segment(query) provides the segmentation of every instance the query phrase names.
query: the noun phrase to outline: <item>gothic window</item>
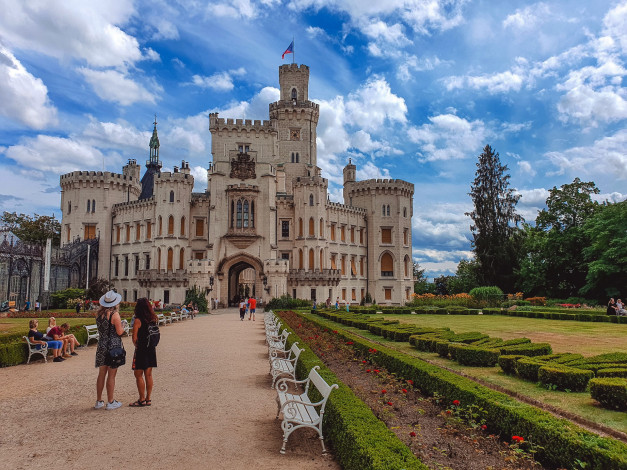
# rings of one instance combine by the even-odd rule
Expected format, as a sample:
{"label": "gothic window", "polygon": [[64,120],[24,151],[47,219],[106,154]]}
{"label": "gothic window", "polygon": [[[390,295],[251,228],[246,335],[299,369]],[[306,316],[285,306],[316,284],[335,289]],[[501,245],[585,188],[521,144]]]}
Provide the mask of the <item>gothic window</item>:
{"label": "gothic window", "polygon": [[243,208],[243,227],[248,229],[249,225],[249,205],[248,201],[244,201]]}
{"label": "gothic window", "polygon": [[298,163],[299,163],[299,155],[298,151],[295,155],[295,162]]}
{"label": "gothic window", "polygon": [[230,225],[232,229],[234,226],[234,211],[235,213],[234,206],[234,201],[231,201],[231,221]]}
{"label": "gothic window", "polygon": [[185,236],[185,227],[186,219],[184,216],[181,218],[180,227],[180,232],[181,236]]}
{"label": "gothic window", "polygon": [[168,219],[168,235],[174,235],[174,218],[171,214]]}
{"label": "gothic window", "polygon": [[310,218],[309,223],[309,236],[311,237],[315,236],[315,223],[313,218]]}
{"label": "gothic window", "polygon": [[204,233],[204,219],[196,219],[196,237],[203,237]]}
{"label": "gothic window", "polygon": [[408,258],[409,257],[405,256],[404,261],[404,276],[407,277],[409,277],[408,276],[409,268],[408,270],[409,264]]}
{"label": "gothic window", "polygon": [[293,151],[291,154],[291,162],[294,163],[295,163],[295,154]]}
{"label": "gothic window", "polygon": [[160,215],[158,218],[158,235],[161,236],[162,234],[162,218]]}
{"label": "gothic window", "polygon": [[382,216],[385,216],[386,214],[385,208],[386,209],[385,205],[383,205],[382,208]]}
{"label": "gothic window", "polygon": [[324,251],[321,249],[319,253],[320,270],[323,270],[324,268]]}
{"label": "gothic window", "polygon": [[387,216],[390,216],[390,205],[387,205]]}
{"label": "gothic window", "polygon": [[71,214],[71,201],[68,201],[68,209],[67,213],[70,214]]}
{"label": "gothic window", "polygon": [[303,237],[303,222],[302,218],[299,218],[299,232],[298,236],[301,237]]}
{"label": "gothic window", "polygon": [[364,274],[364,259],[362,256],[360,259],[360,275],[363,276]]}
{"label": "gothic window", "polygon": [[253,229],[255,226],[255,205],[253,200],[251,203],[250,225]]}
{"label": "gothic window", "polygon": [[167,269],[168,271],[172,271],[173,269],[173,250],[172,248],[168,248],[167,255]]}
{"label": "gothic window", "polygon": [[302,249],[299,249],[299,269],[303,269],[303,253]]}
{"label": "gothic window", "polygon": [[159,247],[157,250],[157,270],[160,270],[161,268],[161,250]]}
{"label": "gothic window", "polygon": [[289,236],[289,221],[282,221],[282,237],[284,238],[288,238]]}
{"label": "gothic window", "polygon": [[388,277],[394,277],[393,259],[390,253],[384,253],[381,259],[381,276]]}
{"label": "gothic window", "polygon": [[140,270],[140,259],[139,255],[135,255],[135,274],[137,274]]}
{"label": "gothic window", "polygon": [[237,207],[236,224],[236,228],[242,228],[242,201],[238,199],[237,203]]}
{"label": "gothic window", "polygon": [[91,212],[94,213],[95,211],[96,205],[96,201],[94,200],[92,200],[92,205]]}
{"label": "gothic window", "polygon": [[314,205],[314,198],[313,194],[310,194],[309,199],[309,205],[312,206]]}
{"label": "gothic window", "polygon": [[355,242],[355,238],[354,227],[351,227],[350,231],[350,235],[351,243],[353,243]]}
{"label": "gothic window", "polygon": [[292,100],[296,100],[297,98],[297,92],[296,88],[293,88],[291,92],[291,96]]}
{"label": "gothic window", "polygon": [[115,259],[115,264],[114,271],[116,278],[119,274],[119,259],[117,256]]}
{"label": "gothic window", "polygon": [[125,256],[124,265],[124,276],[126,276],[126,278],[129,274],[129,260],[128,255]]}
{"label": "gothic window", "polygon": [[141,226],[138,222],[138,224],[136,224],[136,241],[139,241],[141,236]]}
{"label": "gothic window", "polygon": [[169,199],[170,203],[173,203],[174,201],[174,191],[170,191]]}
{"label": "gothic window", "polygon": [[150,269],[150,254],[146,254],[145,267],[146,270]]}
{"label": "gothic window", "polygon": [[180,250],[179,263],[179,269],[182,270],[184,269],[184,266],[185,252],[184,248],[181,248]]}
{"label": "gothic window", "polygon": [[152,225],[150,221],[147,221],[146,224],[146,239],[150,239],[151,237]]}
{"label": "gothic window", "polygon": [[91,210],[91,200],[87,200],[87,212],[90,212]]}
{"label": "gothic window", "polygon": [[314,250],[310,248],[309,253],[309,269],[310,271],[314,271]]}
{"label": "gothic window", "polygon": [[130,243],[131,239],[131,229],[130,225],[126,225],[126,237],[125,241],[128,243]]}
{"label": "gothic window", "polygon": [[407,217],[407,209],[405,206],[403,209],[403,217]]}
{"label": "gothic window", "polygon": [[320,221],[319,234],[320,238],[324,238],[324,219],[321,218]]}
{"label": "gothic window", "polygon": [[408,229],[405,229],[404,232],[404,245],[408,245]]}

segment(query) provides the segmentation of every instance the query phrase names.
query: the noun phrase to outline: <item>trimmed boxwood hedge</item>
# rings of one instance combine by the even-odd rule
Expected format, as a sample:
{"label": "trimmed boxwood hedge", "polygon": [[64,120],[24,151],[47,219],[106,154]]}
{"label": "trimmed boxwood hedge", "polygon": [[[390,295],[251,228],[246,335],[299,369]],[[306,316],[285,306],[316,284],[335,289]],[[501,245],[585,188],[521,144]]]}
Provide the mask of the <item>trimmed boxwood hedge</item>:
{"label": "trimmed boxwood hedge", "polygon": [[605,408],[620,410],[627,410],[627,379],[623,378],[613,378],[606,377],[602,378],[595,378],[590,381],[591,397],[596,400]]}
{"label": "trimmed boxwood hedge", "polygon": [[534,382],[538,382],[538,375],[539,369],[547,364],[528,357],[522,357],[516,361],[516,369],[519,375],[523,378],[530,381]]}
{"label": "trimmed boxwood hedge", "polygon": [[501,355],[498,359],[498,363],[501,368],[503,372],[509,375],[515,375],[517,371],[516,370],[516,361],[521,358],[526,356],[514,355]]}
{"label": "trimmed boxwood hedge", "polygon": [[546,385],[554,385],[559,390],[569,390],[575,392],[585,391],[589,381],[595,375],[590,371],[583,370],[561,366],[545,365],[538,370],[538,379],[541,384]]}
{"label": "trimmed boxwood hedge", "polygon": [[449,343],[449,352],[459,364],[469,366],[492,367],[498,362],[499,352],[497,349],[489,349],[472,346],[473,345]]}
{"label": "trimmed boxwood hedge", "polygon": [[597,371],[596,376],[599,377],[618,377],[627,378],[627,368],[610,368],[606,369],[601,369]]}
{"label": "trimmed boxwood hedge", "polygon": [[[382,367],[404,379],[410,379],[425,393],[429,395],[436,393],[450,401],[457,399],[464,405],[475,405],[487,412],[487,426],[503,436],[519,435],[538,445],[538,451],[535,455],[538,460],[548,465],[563,468],[571,468],[576,465],[577,460],[586,464],[586,469],[603,470],[627,470],[627,445],[615,439],[600,436],[586,430],[567,420],[557,418],[549,413],[481,385],[468,378],[459,376],[434,365],[356,336],[344,331],[338,331],[343,338],[354,343],[354,347]],[[304,318],[321,326],[333,329],[332,323],[318,318]],[[376,348],[376,353],[372,354],[367,351]],[[596,380],[626,380],[624,379],[592,379]],[[627,394],[627,379],[624,386]]]}
{"label": "trimmed boxwood hedge", "polygon": [[552,353],[552,349],[550,344],[546,343],[524,343],[526,344],[513,345],[500,348],[501,354],[511,355],[538,356],[550,354]]}

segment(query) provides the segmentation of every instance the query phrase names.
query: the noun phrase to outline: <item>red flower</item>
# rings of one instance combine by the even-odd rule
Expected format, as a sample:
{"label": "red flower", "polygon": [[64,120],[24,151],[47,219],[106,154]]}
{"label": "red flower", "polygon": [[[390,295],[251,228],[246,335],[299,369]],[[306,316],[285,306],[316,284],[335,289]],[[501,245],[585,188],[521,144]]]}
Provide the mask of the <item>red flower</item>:
{"label": "red flower", "polygon": [[372,352],[375,353],[378,351],[375,349],[373,349]]}
{"label": "red flower", "polygon": [[402,393],[407,393],[407,390],[406,389],[402,389]]}
{"label": "red flower", "polygon": [[365,364],[368,362],[365,360],[363,360],[362,363]]}
{"label": "red flower", "polygon": [[487,425],[483,424],[482,426],[481,424],[481,428],[482,430],[486,430],[487,429]]}
{"label": "red flower", "polygon": [[387,392],[384,388],[381,392],[382,394],[386,394]]}
{"label": "red flower", "polygon": [[372,352],[373,351],[372,348],[369,348],[369,352]]}
{"label": "red flower", "polygon": [[412,437],[416,437],[416,433],[412,431],[413,432],[411,432],[408,434]]}
{"label": "red flower", "polygon": [[374,373],[379,373],[379,371],[380,370],[376,369],[375,368]]}
{"label": "red flower", "polygon": [[460,405],[460,401],[459,400],[455,400],[451,403],[453,403],[453,405],[458,406]]}
{"label": "red flower", "polygon": [[413,380],[409,379],[407,381],[408,384],[413,385]]}
{"label": "red flower", "polygon": [[450,410],[446,410],[446,414],[450,414],[449,415],[453,412]]}
{"label": "red flower", "polygon": [[512,436],[512,441],[519,443],[520,443],[524,442],[524,438],[520,436]]}
{"label": "red flower", "polygon": [[336,330],[334,330],[333,333],[336,334],[339,332]]}
{"label": "red flower", "polygon": [[366,371],[367,373],[371,372],[371,369],[367,369]]}
{"label": "red flower", "polygon": [[351,345],[355,344],[351,341],[346,342],[347,345]]}
{"label": "red flower", "polygon": [[393,403],[391,402],[387,402],[387,405],[392,406],[393,406]]}

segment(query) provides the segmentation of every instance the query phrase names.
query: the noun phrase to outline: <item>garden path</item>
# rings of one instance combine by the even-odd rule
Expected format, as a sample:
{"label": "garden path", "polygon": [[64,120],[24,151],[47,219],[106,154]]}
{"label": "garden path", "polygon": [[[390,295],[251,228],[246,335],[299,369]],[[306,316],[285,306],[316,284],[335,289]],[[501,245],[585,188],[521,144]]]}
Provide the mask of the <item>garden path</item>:
{"label": "garden path", "polygon": [[316,433],[298,431],[289,441],[287,455],[279,455],[282,437],[279,421],[275,420],[276,412],[275,391],[270,389],[267,350],[264,340],[263,315],[259,315],[256,322],[240,320],[236,309],[220,309],[215,313],[162,328],[162,338],[157,350],[159,367],[154,370],[155,387],[152,407],[129,408],[128,403],[138,398],[130,365],[134,349],[129,337],[123,340],[128,353],[127,364],[118,371],[115,396],[125,406],[113,411],[93,410],[97,372],[94,366],[95,346],[78,349],[79,355],[61,363],[43,362],[0,369],[0,469],[63,468],[100,469],[104,468],[199,469],[275,469],[280,466],[302,469],[340,469],[332,456],[322,456]]}

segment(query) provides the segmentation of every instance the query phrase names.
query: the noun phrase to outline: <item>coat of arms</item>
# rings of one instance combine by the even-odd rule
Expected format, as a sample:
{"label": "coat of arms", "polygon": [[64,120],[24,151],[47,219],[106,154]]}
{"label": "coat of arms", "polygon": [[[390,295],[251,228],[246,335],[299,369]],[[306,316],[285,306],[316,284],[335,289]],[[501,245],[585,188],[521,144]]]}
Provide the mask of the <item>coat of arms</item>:
{"label": "coat of arms", "polygon": [[230,178],[237,178],[243,180],[256,178],[255,169],[255,163],[247,153],[238,153],[236,158],[231,159],[231,167]]}

